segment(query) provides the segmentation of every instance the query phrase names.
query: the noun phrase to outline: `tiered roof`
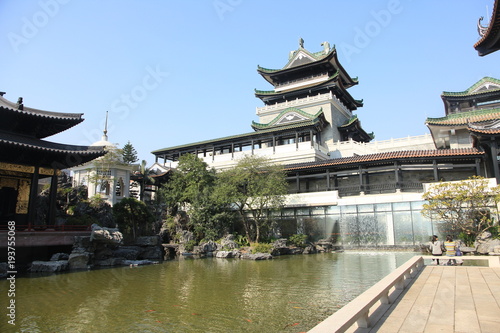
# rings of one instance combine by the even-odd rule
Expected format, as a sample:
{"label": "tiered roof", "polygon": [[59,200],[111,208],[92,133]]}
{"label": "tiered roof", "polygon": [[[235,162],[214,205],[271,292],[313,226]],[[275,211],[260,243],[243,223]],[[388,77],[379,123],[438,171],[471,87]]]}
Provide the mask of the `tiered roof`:
{"label": "tiered roof", "polygon": [[346,141],[350,139],[359,142],[370,142],[375,137],[373,132],[368,133],[362,128],[361,123],[358,118],[357,115],[353,115],[353,116],[338,128],[343,137],[342,141]]}
{"label": "tiered roof", "polygon": [[258,65],[257,71],[263,78],[274,86],[274,90],[269,91],[255,90],[255,95],[259,98],[266,104],[271,104],[285,100],[300,98],[313,94],[322,93],[331,91],[351,110],[355,110],[363,105],[362,100],[356,100],[345,90],[359,83],[357,79],[350,77],[338,61],[337,54],[335,47],[331,48],[327,42],[322,43],[324,50],[314,53],[310,52],[303,47],[303,40],[298,49],[291,52],[288,63],[282,69],[267,69]]}
{"label": "tiered roof", "polygon": [[445,114],[448,115],[458,112],[467,112],[473,110],[489,108],[500,107],[500,80],[490,77],[484,77],[469,88],[467,90],[458,92],[443,92],[441,95],[445,108]]}
{"label": "tiered roof", "polygon": [[16,104],[0,96],[0,116],[2,120],[0,124],[0,162],[12,163],[26,165],[33,165],[61,169],[81,164],[92,160],[105,154],[103,147],[93,147],[61,144],[47,141],[41,139],[58,133],[70,128],[83,121],[82,114],[68,113],[60,113],[25,107],[21,97]]}

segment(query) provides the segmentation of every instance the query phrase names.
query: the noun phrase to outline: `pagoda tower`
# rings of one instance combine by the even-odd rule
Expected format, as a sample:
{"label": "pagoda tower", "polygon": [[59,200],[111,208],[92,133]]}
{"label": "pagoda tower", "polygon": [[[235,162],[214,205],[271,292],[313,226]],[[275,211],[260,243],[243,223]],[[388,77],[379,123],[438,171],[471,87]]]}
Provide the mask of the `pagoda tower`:
{"label": "pagoda tower", "polygon": [[[317,139],[321,145],[327,146],[331,152],[334,148],[334,142],[351,140],[359,142],[368,142],[373,139],[373,134],[369,134],[364,131],[358,118],[352,113],[358,108],[364,106],[362,100],[355,99],[348,93],[347,89],[358,84],[358,80],[350,76],[338,61],[336,49],[327,42],[322,42],[323,50],[313,53],[304,48],[304,41],[300,39],[298,49],[290,52],[288,63],[281,69],[269,69],[258,66],[257,72],[268,82],[273,85],[274,89],[270,91],[255,90],[255,95],[266,105],[257,108],[256,113],[259,118],[260,125],[280,123],[280,119],[284,117],[289,120],[295,118],[300,119],[301,115],[293,110],[313,116],[322,112],[328,124]],[[260,127],[254,123],[253,128]]]}

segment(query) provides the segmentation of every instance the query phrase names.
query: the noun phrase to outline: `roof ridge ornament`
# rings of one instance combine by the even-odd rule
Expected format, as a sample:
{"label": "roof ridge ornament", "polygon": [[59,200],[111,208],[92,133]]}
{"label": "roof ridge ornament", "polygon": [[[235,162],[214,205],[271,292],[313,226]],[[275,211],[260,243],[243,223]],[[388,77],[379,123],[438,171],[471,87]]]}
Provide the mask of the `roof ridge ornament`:
{"label": "roof ridge ornament", "polygon": [[325,55],[329,53],[330,51],[330,45],[328,41],[324,41],[324,42],[320,44],[320,45],[324,47],[324,53]]}
{"label": "roof ridge ornament", "polygon": [[24,108],[23,101],[23,97],[19,97],[16,105],[18,110],[23,110]]}
{"label": "roof ridge ornament", "polygon": [[488,25],[487,27],[482,26],[481,23],[484,18],[485,17],[481,16],[478,21],[477,25],[478,33],[481,36],[479,37],[483,37],[486,33],[488,29]]}
{"label": "roof ridge ornament", "polygon": [[300,36],[299,38],[299,48],[303,49],[304,47],[304,41]]}

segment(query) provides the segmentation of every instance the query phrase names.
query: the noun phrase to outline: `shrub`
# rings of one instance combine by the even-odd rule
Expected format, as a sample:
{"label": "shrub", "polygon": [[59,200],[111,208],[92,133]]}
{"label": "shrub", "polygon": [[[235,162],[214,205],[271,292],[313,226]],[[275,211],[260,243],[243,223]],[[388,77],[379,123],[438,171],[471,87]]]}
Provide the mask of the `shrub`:
{"label": "shrub", "polygon": [[303,234],[296,234],[289,237],[289,242],[293,245],[297,246],[298,247],[303,247],[306,245],[307,235]]}
{"label": "shrub", "polygon": [[234,240],[240,247],[249,246],[250,244],[247,237],[243,235],[236,235],[235,240]]}
{"label": "shrub", "polygon": [[197,243],[195,240],[189,240],[191,241],[186,242],[184,246],[185,251],[189,252],[193,251],[195,245],[196,247]]}
{"label": "shrub", "polygon": [[273,249],[274,248],[272,244],[268,243],[251,243],[251,252],[252,254],[259,253],[271,253]]}

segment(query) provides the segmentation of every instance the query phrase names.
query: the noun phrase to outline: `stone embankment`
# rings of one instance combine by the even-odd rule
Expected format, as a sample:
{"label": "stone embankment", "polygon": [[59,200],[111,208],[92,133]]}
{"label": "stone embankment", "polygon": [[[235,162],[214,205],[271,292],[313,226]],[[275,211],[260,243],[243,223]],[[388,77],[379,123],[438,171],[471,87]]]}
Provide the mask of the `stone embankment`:
{"label": "stone embankment", "polygon": [[246,246],[240,246],[235,240],[234,235],[229,234],[219,242],[209,241],[194,247],[192,251],[186,251],[185,247],[182,242],[176,245],[168,244],[162,244],[165,250],[166,258],[170,258],[177,257],[187,259],[211,257],[222,258],[235,258],[251,260],[267,260],[280,255],[311,254],[325,252],[337,252],[342,251],[341,247],[335,246],[329,240],[321,240],[313,244],[308,244],[302,247],[287,245],[287,239],[284,238],[276,240],[272,245],[271,253],[251,253],[251,248]]}
{"label": "stone embankment", "polygon": [[324,252],[340,251],[341,249],[326,240],[311,244],[304,247],[288,246],[286,239],[280,239],[274,242],[271,253],[251,253],[249,247],[240,247],[235,240],[234,235],[228,235],[219,242],[209,241],[194,247],[193,251],[186,251],[186,246],[184,242],[177,244],[162,244],[159,236],[138,237],[133,245],[122,245],[123,236],[117,229],[103,228],[93,224],[91,236],[85,237],[75,237],[75,242],[71,253],[55,253],[49,261],[33,261],[30,268],[30,272],[56,272],[82,270],[101,267],[126,266],[134,266],[158,263],[163,260],[180,259],[190,259],[211,257],[222,258],[236,258],[248,260],[268,260],[281,255],[310,254]]}
{"label": "stone embankment", "polygon": [[59,272],[69,270],[82,270],[96,267],[129,266],[134,266],[157,263],[162,260],[163,254],[160,237],[156,236],[138,237],[134,245],[130,245],[126,246],[122,245],[123,239],[123,235],[117,229],[111,228],[104,228],[94,224],[92,228],[91,236],[80,236],[76,237],[71,254],[59,253],[54,254],[49,261],[33,261],[29,270],[30,272]]}

